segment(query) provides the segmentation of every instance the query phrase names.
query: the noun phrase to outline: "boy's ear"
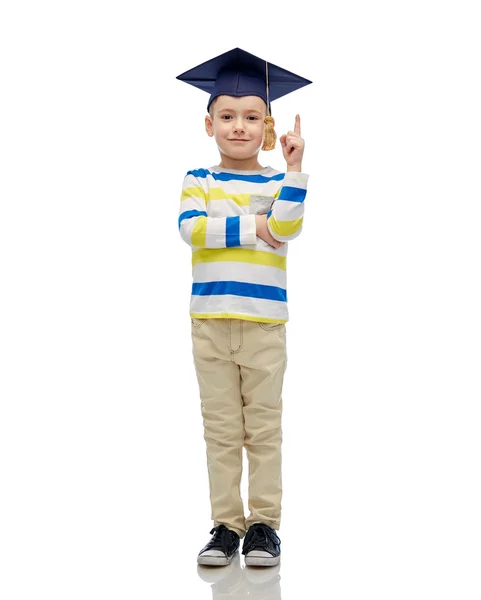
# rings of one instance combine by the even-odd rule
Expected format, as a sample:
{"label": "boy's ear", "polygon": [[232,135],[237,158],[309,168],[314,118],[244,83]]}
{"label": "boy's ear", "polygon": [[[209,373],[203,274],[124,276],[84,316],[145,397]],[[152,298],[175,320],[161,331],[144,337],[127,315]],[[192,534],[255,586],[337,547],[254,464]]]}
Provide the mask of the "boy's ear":
{"label": "boy's ear", "polygon": [[213,122],[211,117],[209,116],[211,115],[206,115],[205,120],[205,127],[207,134],[211,137],[215,136],[214,135],[213,130]]}

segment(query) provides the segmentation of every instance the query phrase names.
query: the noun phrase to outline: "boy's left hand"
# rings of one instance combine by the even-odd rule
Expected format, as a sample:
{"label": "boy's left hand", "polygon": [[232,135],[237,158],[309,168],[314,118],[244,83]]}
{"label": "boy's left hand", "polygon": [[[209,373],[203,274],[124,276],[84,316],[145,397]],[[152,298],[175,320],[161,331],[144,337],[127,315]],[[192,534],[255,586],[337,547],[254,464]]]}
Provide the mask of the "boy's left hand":
{"label": "boy's left hand", "polygon": [[294,130],[282,135],[280,139],[283,154],[288,166],[288,170],[296,170],[302,171],[302,161],[305,144],[300,131],[300,115],[296,115]]}

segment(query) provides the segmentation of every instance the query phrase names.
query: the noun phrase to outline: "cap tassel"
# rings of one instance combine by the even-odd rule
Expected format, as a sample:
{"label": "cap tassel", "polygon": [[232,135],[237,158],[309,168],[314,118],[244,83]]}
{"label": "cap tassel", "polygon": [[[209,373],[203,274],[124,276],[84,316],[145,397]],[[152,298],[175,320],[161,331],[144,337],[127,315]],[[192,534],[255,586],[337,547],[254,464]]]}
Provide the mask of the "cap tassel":
{"label": "cap tassel", "polygon": [[276,133],[274,129],[275,121],[272,116],[266,116],[264,119],[265,126],[264,133],[264,140],[262,150],[266,151],[273,150],[275,147],[277,137]]}
{"label": "cap tassel", "polygon": [[274,130],[275,121],[274,120],[270,113],[269,90],[268,62],[266,60],[266,95],[267,115],[264,119],[265,126],[264,131],[264,140],[262,150],[271,150],[275,148],[277,136]]}

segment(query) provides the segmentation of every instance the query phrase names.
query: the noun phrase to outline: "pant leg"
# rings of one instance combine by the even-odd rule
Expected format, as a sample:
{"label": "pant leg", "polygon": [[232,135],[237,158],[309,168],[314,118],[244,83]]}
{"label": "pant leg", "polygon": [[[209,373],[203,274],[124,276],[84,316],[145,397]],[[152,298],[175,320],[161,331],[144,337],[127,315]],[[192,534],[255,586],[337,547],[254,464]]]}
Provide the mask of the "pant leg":
{"label": "pant leg", "polygon": [[235,531],[242,538],[245,533],[244,508],[240,493],[240,487],[242,472],[242,452],[244,437],[244,428],[239,366],[232,359],[230,328],[230,319],[192,319],[193,356],[200,392],[208,470],[211,508],[211,517],[214,521],[214,526],[222,524]]}
{"label": "pant leg", "polygon": [[255,522],[263,522],[277,530],[280,526],[282,490],[281,456],[282,434],[282,391],[284,374],[287,367],[286,330],[285,324],[271,324],[243,321],[242,349],[235,357],[236,362],[240,365],[245,435],[244,443],[249,463],[249,500],[248,505],[250,513],[246,521],[246,529]]}

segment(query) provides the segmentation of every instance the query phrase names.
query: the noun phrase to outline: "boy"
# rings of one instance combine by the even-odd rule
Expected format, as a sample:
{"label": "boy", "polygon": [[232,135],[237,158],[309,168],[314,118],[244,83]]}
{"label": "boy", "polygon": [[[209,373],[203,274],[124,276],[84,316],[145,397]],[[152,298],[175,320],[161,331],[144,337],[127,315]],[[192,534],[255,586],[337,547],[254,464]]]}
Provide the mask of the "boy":
{"label": "boy", "polygon": [[[280,527],[282,489],[281,468],[281,445],[282,385],[287,362],[285,324],[288,320],[286,281],[287,243],[301,233],[308,175],[302,172],[303,142],[298,114],[293,130],[279,138],[287,167],[285,174],[257,162],[259,151],[271,149],[275,146],[274,122],[270,114],[270,102],[311,82],[236,48],[177,77],[210,93],[205,124],[207,134],[215,139],[220,153],[220,164],[210,168],[190,171],[185,175],[179,213],[180,236],[192,249],[193,282],[190,309],[194,361],[200,392],[206,447],[212,517],[214,521],[213,536],[196,558],[199,564],[225,565],[230,563],[244,535],[243,551],[246,565],[268,566],[280,563],[280,540],[276,532]],[[245,447],[249,465],[249,516],[246,520],[240,492],[243,446]]]}

